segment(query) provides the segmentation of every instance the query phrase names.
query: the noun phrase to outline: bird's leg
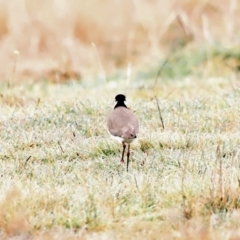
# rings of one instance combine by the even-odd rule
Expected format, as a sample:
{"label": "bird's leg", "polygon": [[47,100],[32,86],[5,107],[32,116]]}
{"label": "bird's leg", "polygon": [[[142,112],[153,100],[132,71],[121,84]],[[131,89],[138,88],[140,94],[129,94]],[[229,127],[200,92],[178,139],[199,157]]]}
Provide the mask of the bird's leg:
{"label": "bird's leg", "polygon": [[124,163],[124,154],[126,146],[127,145],[123,142],[122,141],[123,148],[121,161],[119,162]]}
{"label": "bird's leg", "polygon": [[128,144],[127,158],[127,172],[128,170],[129,161],[130,153],[130,144]]}

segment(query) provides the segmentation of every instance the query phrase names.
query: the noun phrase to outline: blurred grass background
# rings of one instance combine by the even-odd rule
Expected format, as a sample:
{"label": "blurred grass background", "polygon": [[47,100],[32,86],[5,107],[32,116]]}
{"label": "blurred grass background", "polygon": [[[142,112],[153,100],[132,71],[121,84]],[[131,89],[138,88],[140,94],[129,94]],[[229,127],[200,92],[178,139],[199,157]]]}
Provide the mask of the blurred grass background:
{"label": "blurred grass background", "polygon": [[[40,0],[30,0],[8,1],[0,0],[0,63],[2,67],[0,71],[0,80],[7,80],[11,75],[15,58],[14,51],[18,50],[20,54],[17,60],[16,80],[24,80],[28,78],[39,80],[47,78],[53,81],[61,81],[99,75],[110,76],[118,69],[126,69],[131,65],[134,69],[157,68],[163,59],[169,57],[168,67],[164,69],[163,76],[172,78],[193,73],[214,74],[227,74],[239,71],[240,54],[239,50],[240,22],[240,3],[236,0],[223,0],[219,1],[209,0],[171,0],[167,1],[147,0],[132,1],[92,0],[83,1],[71,0],[52,1]],[[175,68],[173,72],[172,68],[173,64]]]}

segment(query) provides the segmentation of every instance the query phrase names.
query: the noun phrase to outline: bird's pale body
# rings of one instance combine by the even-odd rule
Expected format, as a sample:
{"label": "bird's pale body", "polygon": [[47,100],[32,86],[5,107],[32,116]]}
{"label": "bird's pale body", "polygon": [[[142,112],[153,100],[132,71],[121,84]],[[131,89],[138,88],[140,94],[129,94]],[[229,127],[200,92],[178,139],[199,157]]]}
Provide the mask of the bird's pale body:
{"label": "bird's pale body", "polygon": [[113,112],[109,115],[108,120],[108,130],[111,136],[116,139],[120,139],[121,142],[130,143],[134,140],[136,139],[139,127],[138,121],[136,117],[131,110],[125,107],[118,107],[113,110]]}

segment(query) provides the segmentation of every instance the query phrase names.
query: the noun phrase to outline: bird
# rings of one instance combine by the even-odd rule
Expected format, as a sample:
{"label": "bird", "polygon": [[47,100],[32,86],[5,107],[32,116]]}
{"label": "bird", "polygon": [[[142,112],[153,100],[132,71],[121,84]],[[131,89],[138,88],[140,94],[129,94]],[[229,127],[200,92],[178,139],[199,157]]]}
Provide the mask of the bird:
{"label": "bird", "polygon": [[128,145],[127,154],[127,171],[128,171],[130,152],[130,145],[137,137],[137,136],[139,129],[139,122],[135,114],[127,107],[125,103],[126,99],[125,95],[121,94],[117,94],[115,98],[116,103],[113,110],[108,117],[107,122],[107,127],[108,131],[111,136],[112,137],[121,143],[123,147],[122,154],[120,162],[124,164],[124,155],[126,147],[126,145]]}

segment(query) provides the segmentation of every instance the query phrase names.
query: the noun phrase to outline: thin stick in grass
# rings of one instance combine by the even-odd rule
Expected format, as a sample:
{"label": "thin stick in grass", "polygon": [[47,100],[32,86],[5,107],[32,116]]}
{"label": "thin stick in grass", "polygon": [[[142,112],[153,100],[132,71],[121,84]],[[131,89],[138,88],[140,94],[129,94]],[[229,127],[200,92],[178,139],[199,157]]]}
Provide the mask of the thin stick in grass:
{"label": "thin stick in grass", "polygon": [[31,157],[31,154],[25,161],[24,167],[26,167],[27,164]]}
{"label": "thin stick in grass", "polygon": [[161,109],[156,95],[155,88],[156,85],[160,75],[162,71],[168,60],[168,59],[167,57],[161,66],[158,72],[153,86],[153,90],[154,98],[156,102],[158,111],[161,124],[163,129],[165,129],[163,118],[161,113]]}
{"label": "thin stick in grass", "polygon": [[61,145],[60,141],[58,141],[58,144],[62,153],[64,153],[64,151]]}
{"label": "thin stick in grass", "polygon": [[163,129],[165,129],[163,118],[161,112],[160,106],[157,98],[155,94],[154,98],[156,102],[158,111],[159,112],[159,116],[161,123]]}

